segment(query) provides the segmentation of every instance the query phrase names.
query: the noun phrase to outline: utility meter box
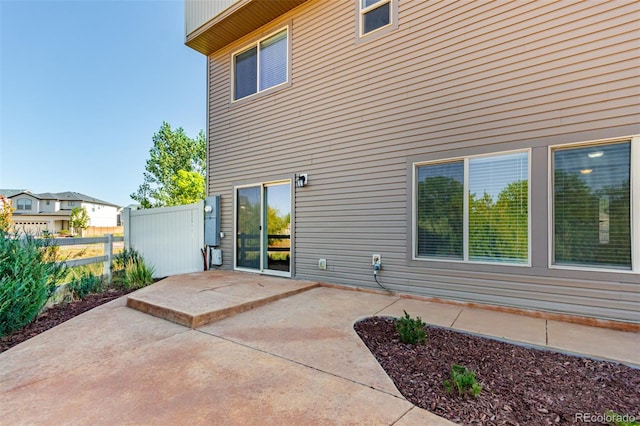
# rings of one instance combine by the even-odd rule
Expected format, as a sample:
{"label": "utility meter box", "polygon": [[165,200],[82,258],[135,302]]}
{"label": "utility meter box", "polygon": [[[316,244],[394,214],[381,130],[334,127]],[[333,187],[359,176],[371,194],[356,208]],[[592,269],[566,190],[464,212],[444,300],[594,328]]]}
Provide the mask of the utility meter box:
{"label": "utility meter box", "polygon": [[213,196],[209,196],[205,198],[204,237],[204,241],[205,245],[215,247],[220,246],[220,195],[215,195]]}
{"label": "utility meter box", "polygon": [[210,266],[221,266],[222,264],[222,250],[220,249],[211,249],[210,262]]}

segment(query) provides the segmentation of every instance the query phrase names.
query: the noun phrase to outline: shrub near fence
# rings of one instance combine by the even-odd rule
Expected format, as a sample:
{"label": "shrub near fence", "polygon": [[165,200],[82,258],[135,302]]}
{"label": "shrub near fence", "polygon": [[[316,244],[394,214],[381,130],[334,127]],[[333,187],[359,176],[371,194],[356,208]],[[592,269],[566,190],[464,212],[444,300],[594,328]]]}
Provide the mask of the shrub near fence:
{"label": "shrub near fence", "polygon": [[65,271],[64,265],[56,262],[53,248],[46,239],[37,239],[30,236],[23,238],[12,238],[0,231],[0,337],[20,328],[34,319],[43,307],[56,288],[56,281],[61,278]]}

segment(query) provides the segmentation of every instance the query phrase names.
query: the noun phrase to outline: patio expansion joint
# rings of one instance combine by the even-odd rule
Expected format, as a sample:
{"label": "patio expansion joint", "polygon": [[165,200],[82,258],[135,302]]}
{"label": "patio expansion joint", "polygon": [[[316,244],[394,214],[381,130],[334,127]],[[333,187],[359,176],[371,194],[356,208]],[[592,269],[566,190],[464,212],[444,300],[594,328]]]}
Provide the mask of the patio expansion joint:
{"label": "patio expansion joint", "polygon": [[387,305],[376,311],[374,313],[372,316],[377,316],[379,313],[392,306],[401,300],[403,298],[395,296],[397,298]]}
{"label": "patio expansion joint", "polygon": [[212,336],[243,347],[252,350],[301,366],[307,368],[314,370],[321,373],[329,375],[336,378],[350,382],[354,384],[366,387],[378,392],[391,396],[404,401],[408,401],[403,396],[399,396],[384,390],[372,386],[368,384],[357,381],[313,366],[266,350],[255,347],[245,343],[234,340],[224,336],[198,329],[194,330],[207,335]]}
{"label": "patio expansion joint", "polygon": [[549,343],[548,326],[548,320],[545,320],[545,346],[549,347]]}
{"label": "patio expansion joint", "polygon": [[415,409],[416,407],[414,404],[413,406],[409,408],[401,415],[394,421],[389,425],[391,426],[395,425],[411,411]]}
{"label": "patio expansion joint", "polygon": [[460,309],[460,310],[453,321],[452,322],[449,327],[453,329],[454,327],[454,325],[457,321],[462,313],[464,309]]}

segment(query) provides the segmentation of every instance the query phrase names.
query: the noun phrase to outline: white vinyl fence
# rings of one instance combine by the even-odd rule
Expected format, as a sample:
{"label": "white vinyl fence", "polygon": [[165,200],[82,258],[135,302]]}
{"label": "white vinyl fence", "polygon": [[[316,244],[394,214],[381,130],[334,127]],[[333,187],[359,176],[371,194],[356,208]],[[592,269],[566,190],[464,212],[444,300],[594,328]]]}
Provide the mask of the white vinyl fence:
{"label": "white vinyl fence", "polygon": [[123,213],[124,235],[125,248],[134,249],[142,255],[145,261],[155,269],[154,277],[161,277],[179,274],[196,272],[205,270],[201,250],[204,245],[204,201],[194,204],[179,206],[138,210],[124,209]]}

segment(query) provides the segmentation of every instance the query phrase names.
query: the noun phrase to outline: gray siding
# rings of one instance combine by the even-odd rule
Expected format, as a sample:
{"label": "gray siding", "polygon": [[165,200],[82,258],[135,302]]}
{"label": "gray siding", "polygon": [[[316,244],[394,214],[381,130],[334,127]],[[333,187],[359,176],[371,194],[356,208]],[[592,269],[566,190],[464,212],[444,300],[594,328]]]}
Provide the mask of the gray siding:
{"label": "gray siding", "polygon": [[[640,3],[632,1],[594,2],[435,2],[400,0],[398,29],[367,41],[356,40],[355,2],[311,0],[288,14],[209,57],[209,194],[222,194],[222,215],[224,268],[231,268],[233,251],[233,185],[274,180],[308,172],[310,184],[295,194],[295,277],[376,289],[371,267],[371,253],[382,254],[381,283],[395,290],[440,298],[640,322],[640,278],[638,274],[556,269],[548,268],[548,146],[640,134],[640,33]],[[411,260],[411,171],[413,162],[524,148],[531,149],[532,250],[530,268]],[[287,22],[292,26],[292,84],[284,89],[235,103],[230,103],[230,53],[258,36]],[[326,258],[328,270],[317,269],[318,258]]]}
{"label": "gray siding", "polygon": [[185,32],[187,36],[217,15],[235,3],[240,0],[185,0]]}

